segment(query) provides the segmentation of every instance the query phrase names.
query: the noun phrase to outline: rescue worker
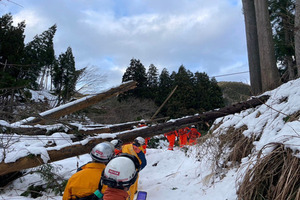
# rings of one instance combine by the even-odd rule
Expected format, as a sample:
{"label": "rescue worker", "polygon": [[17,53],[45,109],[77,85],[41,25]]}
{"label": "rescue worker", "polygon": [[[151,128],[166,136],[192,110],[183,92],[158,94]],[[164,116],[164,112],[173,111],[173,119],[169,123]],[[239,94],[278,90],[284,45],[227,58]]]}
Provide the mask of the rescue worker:
{"label": "rescue worker", "polygon": [[114,145],[115,151],[114,150],[115,154],[116,155],[120,155],[118,154],[122,153],[122,149],[123,141],[119,139],[115,139],[110,142]]}
{"label": "rescue worker", "polygon": [[[67,200],[87,198],[89,196],[95,196],[94,192],[98,191],[99,181],[100,183],[101,174],[106,165],[114,156],[114,149],[112,144],[108,142],[103,142],[98,144],[91,150],[90,155],[93,161],[81,167],[81,170],[80,170],[71,176],[65,188],[63,196],[63,200]],[[107,186],[103,186],[101,191],[102,195]]]}
{"label": "rescue worker", "polygon": [[188,127],[184,127],[186,128],[182,128],[178,130],[179,141],[180,145],[181,148],[186,145],[187,145],[187,136],[189,129]]}
{"label": "rescue worker", "polygon": [[140,169],[140,165],[139,162],[136,157],[128,154],[120,154],[120,155],[112,159],[107,165],[102,174],[101,179],[102,184],[107,185],[108,187],[105,191],[104,193],[103,200],[125,200],[129,197],[130,198],[128,193],[127,192],[132,184],[134,184],[138,176],[138,173]]}
{"label": "rescue worker", "polygon": [[201,133],[197,131],[197,128],[196,130],[195,125],[191,125],[191,128],[189,132],[188,133],[189,144],[191,145],[195,145],[197,141],[197,137],[198,139],[201,135]]}
{"label": "rescue worker", "polygon": [[[145,154],[146,154],[146,150],[148,142],[150,139],[150,137],[146,137],[148,138],[145,138],[145,144],[143,145],[142,146],[143,149],[142,149],[144,153]],[[142,122],[138,124],[138,127],[143,127],[148,126],[144,123],[146,122]]]}
{"label": "rescue worker", "polygon": [[[147,164],[147,162],[144,154],[140,147],[145,144],[145,139],[141,137],[137,137],[134,141],[133,143],[124,145],[122,147],[122,153],[126,153],[132,155],[133,155],[138,159],[141,166],[141,171]],[[133,200],[134,195],[137,191],[138,185],[138,177],[136,181],[130,188],[129,191],[130,196],[130,200]]]}
{"label": "rescue worker", "polygon": [[175,142],[176,138],[178,135],[177,131],[175,129],[174,131],[170,131],[170,132],[164,134],[164,135],[167,139],[169,143],[168,150],[173,150],[173,149]]}

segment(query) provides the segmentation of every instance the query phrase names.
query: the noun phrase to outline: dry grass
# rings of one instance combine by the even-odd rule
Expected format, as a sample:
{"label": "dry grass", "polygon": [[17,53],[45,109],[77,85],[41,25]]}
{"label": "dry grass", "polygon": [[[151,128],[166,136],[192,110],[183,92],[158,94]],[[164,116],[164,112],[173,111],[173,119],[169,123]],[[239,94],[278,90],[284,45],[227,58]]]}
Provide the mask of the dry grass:
{"label": "dry grass", "polygon": [[232,150],[229,155],[227,159],[225,164],[227,165],[229,161],[233,165],[240,163],[242,158],[246,157],[247,156],[251,153],[253,146],[253,142],[255,139],[254,137],[250,138],[243,136],[243,132],[248,129],[246,125],[245,125],[237,129],[233,128],[235,127],[230,127],[228,130],[226,134],[223,134],[219,136],[220,141],[219,148],[222,149],[226,147],[228,147]]}
{"label": "dry grass", "polygon": [[222,130],[219,130],[219,133],[213,134],[208,134],[202,137],[198,138],[198,143],[201,147],[197,153],[196,157],[199,161],[203,159],[208,154],[212,155],[211,158],[212,166],[209,168],[212,170],[212,174],[210,174],[204,182],[207,184],[214,181],[214,178],[218,177],[221,179],[226,176],[227,169],[233,165],[239,164],[242,158],[247,156],[250,154],[253,147],[253,140],[255,139],[245,137],[243,134],[244,131],[248,129],[247,126],[242,126],[241,128],[237,129],[230,127],[224,134]]}
{"label": "dry grass", "polygon": [[261,157],[261,150],[258,156],[258,159],[253,168],[249,169],[246,174],[243,181],[238,190],[238,199],[241,200],[266,200],[264,199],[273,200],[300,200],[300,159],[294,156],[292,150],[288,149],[285,149],[283,144],[274,144],[277,146],[268,156]]}

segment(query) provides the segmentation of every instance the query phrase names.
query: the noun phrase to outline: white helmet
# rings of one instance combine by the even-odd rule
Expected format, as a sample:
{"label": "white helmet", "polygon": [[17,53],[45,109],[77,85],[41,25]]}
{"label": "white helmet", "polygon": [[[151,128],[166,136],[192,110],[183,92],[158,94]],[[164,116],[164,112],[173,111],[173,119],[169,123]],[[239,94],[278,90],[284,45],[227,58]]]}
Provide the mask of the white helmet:
{"label": "white helmet", "polygon": [[122,140],[118,139],[113,139],[115,140],[110,141],[114,146],[114,148],[119,149],[121,148],[123,144]]}
{"label": "white helmet", "polygon": [[103,142],[99,144],[98,144],[94,147],[90,153],[91,156],[94,161],[98,162],[102,162],[106,163],[110,161],[113,158],[114,154],[114,146],[109,142]]}
{"label": "white helmet", "polygon": [[139,136],[140,137],[138,137],[133,141],[137,144],[140,145],[144,145],[145,143],[145,139]]}
{"label": "white helmet", "polygon": [[195,128],[195,125],[191,125],[192,128]]}
{"label": "white helmet", "polygon": [[114,158],[108,163],[102,173],[101,180],[104,185],[108,185],[109,187],[122,189],[125,187],[129,187],[133,184],[134,184],[137,178],[139,168],[134,161],[131,156],[126,155],[122,154],[123,155]]}

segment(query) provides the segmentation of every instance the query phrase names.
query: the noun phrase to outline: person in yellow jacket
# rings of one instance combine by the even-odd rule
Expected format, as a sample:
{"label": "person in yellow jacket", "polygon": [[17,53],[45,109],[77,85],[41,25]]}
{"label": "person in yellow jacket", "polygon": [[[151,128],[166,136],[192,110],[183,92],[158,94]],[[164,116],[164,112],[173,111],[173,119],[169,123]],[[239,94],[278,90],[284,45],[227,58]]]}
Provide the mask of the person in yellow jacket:
{"label": "person in yellow jacket", "polygon": [[[97,193],[94,194],[94,192],[98,191],[98,188],[101,177],[102,172],[106,166],[106,165],[114,156],[114,148],[112,144],[108,142],[103,142],[97,145],[91,150],[90,154],[92,158],[92,162],[89,163],[80,168],[80,170],[71,176],[65,188],[63,196],[63,200],[68,200],[79,199],[90,196],[97,195]],[[101,193],[103,194],[106,188],[105,184],[102,188]]]}
{"label": "person in yellow jacket", "polygon": [[[140,170],[142,170],[147,164],[147,163],[144,152],[143,152],[141,147],[145,144],[145,139],[141,137],[137,137],[132,144],[127,144],[122,146],[122,153],[126,153],[132,155],[133,155],[139,160],[140,166]],[[128,192],[129,194],[129,198],[131,198],[127,200],[133,200],[134,196],[134,195],[137,191],[138,185],[138,177],[134,184],[130,187]]]}

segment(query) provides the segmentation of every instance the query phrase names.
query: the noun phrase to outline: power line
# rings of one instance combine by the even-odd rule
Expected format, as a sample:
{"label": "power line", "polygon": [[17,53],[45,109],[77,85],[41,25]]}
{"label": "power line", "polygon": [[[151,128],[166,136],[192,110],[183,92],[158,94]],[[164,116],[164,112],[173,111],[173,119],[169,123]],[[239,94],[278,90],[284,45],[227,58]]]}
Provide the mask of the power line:
{"label": "power line", "polygon": [[228,74],[226,74],[214,76],[212,77],[219,77],[228,76],[240,74],[247,73],[249,73],[249,71],[243,71],[245,72],[240,72]]}

